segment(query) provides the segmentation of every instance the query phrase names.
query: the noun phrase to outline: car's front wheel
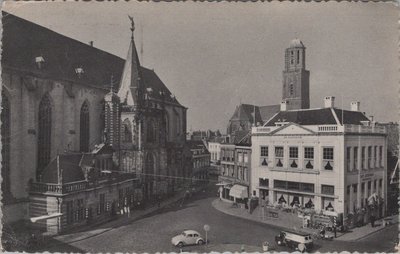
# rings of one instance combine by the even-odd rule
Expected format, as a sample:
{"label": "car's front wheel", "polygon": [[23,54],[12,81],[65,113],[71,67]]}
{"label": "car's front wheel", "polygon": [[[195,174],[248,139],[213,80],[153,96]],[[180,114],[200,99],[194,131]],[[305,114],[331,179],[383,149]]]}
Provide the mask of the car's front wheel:
{"label": "car's front wheel", "polygon": [[203,245],[204,243],[204,241],[202,240],[198,240],[198,245]]}
{"label": "car's front wheel", "polygon": [[183,242],[179,242],[176,246],[181,248],[182,246],[183,248],[184,244]]}

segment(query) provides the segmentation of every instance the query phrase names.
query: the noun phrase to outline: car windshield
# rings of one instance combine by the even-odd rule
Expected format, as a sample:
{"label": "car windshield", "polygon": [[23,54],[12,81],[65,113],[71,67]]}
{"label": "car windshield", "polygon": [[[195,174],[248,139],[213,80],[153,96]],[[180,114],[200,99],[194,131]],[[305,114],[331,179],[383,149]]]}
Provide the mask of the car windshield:
{"label": "car windshield", "polygon": [[186,236],[186,233],[184,232],[181,233],[183,234],[181,235]]}

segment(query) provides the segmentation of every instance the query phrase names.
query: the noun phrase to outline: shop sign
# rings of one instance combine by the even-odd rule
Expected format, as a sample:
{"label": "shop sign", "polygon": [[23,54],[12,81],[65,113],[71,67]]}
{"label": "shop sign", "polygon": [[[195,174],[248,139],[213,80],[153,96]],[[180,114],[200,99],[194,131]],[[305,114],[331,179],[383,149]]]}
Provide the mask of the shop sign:
{"label": "shop sign", "polygon": [[362,174],[361,176],[361,180],[365,181],[366,180],[370,180],[374,177],[374,173],[365,173],[367,174]]}

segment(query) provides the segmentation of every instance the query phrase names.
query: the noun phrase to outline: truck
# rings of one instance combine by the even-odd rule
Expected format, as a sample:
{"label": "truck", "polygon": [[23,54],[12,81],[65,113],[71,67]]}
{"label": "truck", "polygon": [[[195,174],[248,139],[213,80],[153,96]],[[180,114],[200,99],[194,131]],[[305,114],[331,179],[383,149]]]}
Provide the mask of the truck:
{"label": "truck", "polygon": [[276,242],[278,246],[288,246],[288,247],[301,252],[310,251],[313,247],[313,242],[312,238],[310,234],[301,232],[286,231],[282,231],[277,235],[275,237],[275,242]]}

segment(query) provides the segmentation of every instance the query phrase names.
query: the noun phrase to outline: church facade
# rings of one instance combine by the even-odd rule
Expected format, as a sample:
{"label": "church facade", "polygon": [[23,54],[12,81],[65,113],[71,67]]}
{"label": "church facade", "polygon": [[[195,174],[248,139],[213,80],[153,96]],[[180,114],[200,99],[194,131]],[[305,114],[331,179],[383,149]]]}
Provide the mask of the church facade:
{"label": "church facade", "polygon": [[[99,144],[111,146],[113,154],[107,165],[101,160],[93,167],[132,174],[139,179],[138,183],[148,198],[166,191],[172,191],[178,182],[176,176],[183,173],[183,160],[181,154],[185,143],[186,123],[186,108],[182,106],[154,72],[141,66],[138,60],[132,35],[130,52],[126,61],[118,57],[93,47],[92,43],[86,44],[67,37],[33,23],[4,12],[3,19],[2,85],[1,115],[2,159],[2,174],[3,222],[7,223],[29,218],[31,185],[37,183],[44,183],[44,172],[48,165],[63,154],[90,154]],[[131,76],[127,78],[128,68]]]}

